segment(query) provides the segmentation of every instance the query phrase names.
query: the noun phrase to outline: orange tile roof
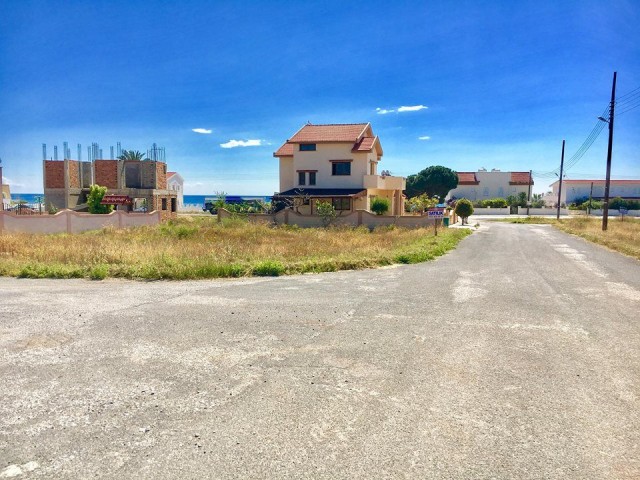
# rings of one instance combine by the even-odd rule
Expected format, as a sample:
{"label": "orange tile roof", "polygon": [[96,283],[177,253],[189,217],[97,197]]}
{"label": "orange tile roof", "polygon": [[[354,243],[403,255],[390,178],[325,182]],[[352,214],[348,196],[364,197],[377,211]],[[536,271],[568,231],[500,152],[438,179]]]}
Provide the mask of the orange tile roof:
{"label": "orange tile roof", "polygon": [[377,138],[378,137],[363,137],[360,141],[355,144],[352,150],[353,152],[360,151],[360,152],[365,151],[370,151],[373,147]]}
{"label": "orange tile roof", "polygon": [[366,123],[360,123],[356,124],[334,124],[318,125],[306,124],[288,141],[292,143],[310,143],[333,142],[356,142],[365,129],[370,124]]}
{"label": "orange tile roof", "polygon": [[292,144],[287,141],[273,154],[274,157],[289,156],[293,156],[294,152],[294,148],[293,144]]}
{"label": "orange tile roof", "polygon": [[534,184],[533,180],[530,176],[530,172],[511,172],[510,185],[529,185],[529,183]]}
{"label": "orange tile roof", "polygon": [[458,185],[478,185],[479,183],[474,172],[457,172],[458,178]]}

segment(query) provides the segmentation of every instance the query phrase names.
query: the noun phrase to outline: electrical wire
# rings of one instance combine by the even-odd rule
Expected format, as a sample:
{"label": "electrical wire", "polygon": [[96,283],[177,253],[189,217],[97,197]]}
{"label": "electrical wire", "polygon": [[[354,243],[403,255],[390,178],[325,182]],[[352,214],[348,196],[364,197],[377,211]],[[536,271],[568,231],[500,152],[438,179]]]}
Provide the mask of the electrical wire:
{"label": "electrical wire", "polygon": [[632,105],[626,105],[624,109],[621,111],[615,113],[615,116],[621,115],[635,109],[636,108],[640,106],[640,99],[638,99],[637,103],[636,103]]}

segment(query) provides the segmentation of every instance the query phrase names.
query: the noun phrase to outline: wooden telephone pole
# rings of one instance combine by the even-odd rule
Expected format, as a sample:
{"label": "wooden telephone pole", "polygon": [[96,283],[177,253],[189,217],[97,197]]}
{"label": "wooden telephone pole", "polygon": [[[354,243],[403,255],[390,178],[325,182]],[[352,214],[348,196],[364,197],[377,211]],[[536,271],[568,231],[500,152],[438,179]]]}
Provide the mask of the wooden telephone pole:
{"label": "wooden telephone pole", "polygon": [[610,178],[612,154],[612,149],[615,103],[615,96],[617,72],[614,72],[613,79],[611,99],[608,125],[609,123],[609,133],[607,157],[606,176],[604,197],[603,210],[602,230],[607,231],[608,221],[609,195],[610,187]]}
{"label": "wooden telephone pole", "polygon": [[558,192],[557,211],[557,218],[559,221],[560,215],[560,211],[561,193],[562,189],[563,167],[564,160],[565,144],[565,140],[563,140],[562,144],[561,163],[560,167],[559,186]]}

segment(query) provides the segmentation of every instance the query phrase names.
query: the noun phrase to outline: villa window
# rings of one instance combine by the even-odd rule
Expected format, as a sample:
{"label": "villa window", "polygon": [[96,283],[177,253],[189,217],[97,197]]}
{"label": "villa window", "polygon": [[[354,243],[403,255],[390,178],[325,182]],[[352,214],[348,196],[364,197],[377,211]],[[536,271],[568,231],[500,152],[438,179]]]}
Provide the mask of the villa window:
{"label": "villa window", "polygon": [[347,176],[351,174],[351,162],[332,162],[332,175],[337,176]]}
{"label": "villa window", "polygon": [[305,180],[306,174],[307,173],[303,171],[299,171],[301,172],[298,172],[298,184],[300,185],[304,185],[306,184]]}
{"label": "villa window", "polygon": [[341,211],[350,210],[350,199],[348,198],[333,198],[332,200],[332,204],[336,211]]}
{"label": "villa window", "polygon": [[316,151],[316,144],[299,144],[299,151]]}
{"label": "villa window", "polygon": [[309,185],[316,185],[316,172],[309,172]]}

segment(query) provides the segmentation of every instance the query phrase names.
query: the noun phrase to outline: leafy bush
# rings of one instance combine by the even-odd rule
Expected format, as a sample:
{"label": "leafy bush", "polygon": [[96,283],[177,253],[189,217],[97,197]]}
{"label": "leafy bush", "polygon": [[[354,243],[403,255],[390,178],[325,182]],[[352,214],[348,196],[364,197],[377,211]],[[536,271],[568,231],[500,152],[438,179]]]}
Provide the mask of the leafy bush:
{"label": "leafy bush", "polygon": [[102,205],[101,202],[103,198],[107,191],[107,187],[103,187],[95,184],[90,186],[90,190],[87,199],[88,209],[89,213],[96,214],[107,214],[113,211],[113,205]]}
{"label": "leafy bush", "polygon": [[335,219],[337,215],[335,209],[331,203],[323,201],[318,201],[315,206],[317,214],[321,217],[323,225],[326,227],[330,225]]}
{"label": "leafy bush", "polygon": [[409,212],[413,212],[420,213],[424,212],[426,209],[434,207],[440,202],[438,196],[430,197],[426,194],[422,194],[408,199],[405,205],[405,210]]}
{"label": "leafy bush", "polygon": [[95,280],[101,280],[105,279],[108,275],[109,271],[109,266],[105,264],[100,264],[91,268],[89,275],[90,279]]}
{"label": "leafy bush", "polygon": [[371,211],[378,215],[382,215],[389,211],[390,207],[390,203],[389,199],[381,197],[376,197],[371,201],[371,205],[370,207]]}
{"label": "leafy bush", "polygon": [[277,261],[266,260],[259,263],[252,268],[252,273],[257,276],[277,276],[281,275],[285,273],[285,267],[281,262]]}
{"label": "leafy bush", "polygon": [[477,202],[477,206],[483,208],[504,208],[508,206],[507,200],[503,198],[494,198],[492,199],[488,199]]}
{"label": "leafy bush", "polygon": [[472,204],[467,198],[462,198],[456,202],[454,213],[462,218],[464,224],[466,219],[473,214],[474,209]]}
{"label": "leafy bush", "polygon": [[612,199],[611,199],[609,203],[609,208],[612,209],[627,208],[627,201],[626,201],[620,197],[616,197]]}

